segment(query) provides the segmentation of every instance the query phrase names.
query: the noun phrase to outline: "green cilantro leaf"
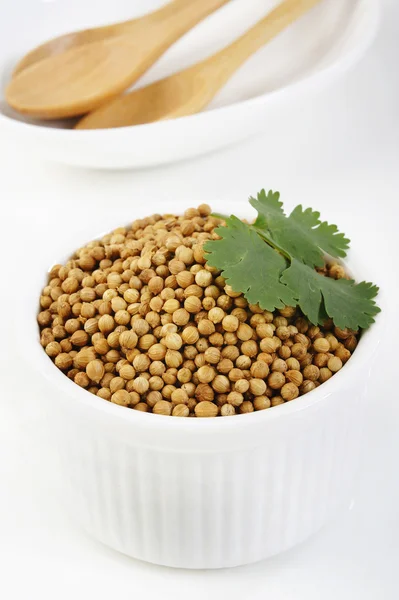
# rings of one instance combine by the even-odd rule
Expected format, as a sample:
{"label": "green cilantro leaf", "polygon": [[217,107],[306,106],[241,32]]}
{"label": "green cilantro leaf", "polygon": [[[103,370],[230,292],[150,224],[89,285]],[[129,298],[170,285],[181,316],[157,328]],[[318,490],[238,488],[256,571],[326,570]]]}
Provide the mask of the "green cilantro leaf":
{"label": "green cilantro leaf", "polygon": [[326,253],[336,258],[345,256],[350,241],[343,234],[339,232],[336,226],[320,221],[320,213],[309,208],[304,210],[301,205],[297,206],[288,217],[284,213],[278,194],[271,191],[267,193],[263,190],[254,198],[250,198],[250,203],[258,212],[258,217],[254,224],[257,229],[267,230],[277,245],[287,253],[308,265],[312,267],[324,265],[324,257]]}
{"label": "green cilantro leaf", "polygon": [[280,283],[279,279],[281,274],[287,268],[287,262],[282,256],[266,243],[250,225],[244,223],[234,215],[226,219],[226,227],[217,227],[216,232],[223,239],[210,241],[205,244],[204,248],[207,253],[207,263],[222,271],[225,278],[233,289],[244,294],[249,303],[258,304],[265,310],[272,311],[277,308],[282,308],[287,305],[295,304],[292,292],[287,285]]}
{"label": "green cilantro leaf", "polygon": [[334,226],[321,221],[319,212],[297,206],[288,217],[285,215],[279,193],[263,190],[254,198],[250,198],[250,203],[258,212],[258,216],[252,226],[233,216],[223,218],[225,225],[215,229],[221,239],[209,241],[204,246],[209,264],[220,270],[233,289],[244,294],[250,304],[259,304],[263,309],[272,310],[286,306],[298,305],[313,324],[323,324],[329,316],[338,327],[351,329],[366,328],[374,321],[374,317],[380,310],[374,300],[379,290],[374,284],[363,282],[358,284],[345,279],[336,280],[317,273],[315,267],[324,266],[326,253],[336,258],[345,256],[350,241]]}
{"label": "green cilantro leaf", "polygon": [[341,279],[337,280],[318,274],[315,270],[295,259],[291,259],[291,265],[282,275],[280,281],[295,290],[294,295],[297,302],[303,312],[313,324],[322,324],[325,319],[323,315],[323,299],[326,314],[333,319],[335,325],[341,328],[347,328],[355,330],[359,327],[366,328],[375,321],[373,317],[380,311],[373,300],[378,292],[378,287],[370,283],[363,282],[356,285],[352,280]]}

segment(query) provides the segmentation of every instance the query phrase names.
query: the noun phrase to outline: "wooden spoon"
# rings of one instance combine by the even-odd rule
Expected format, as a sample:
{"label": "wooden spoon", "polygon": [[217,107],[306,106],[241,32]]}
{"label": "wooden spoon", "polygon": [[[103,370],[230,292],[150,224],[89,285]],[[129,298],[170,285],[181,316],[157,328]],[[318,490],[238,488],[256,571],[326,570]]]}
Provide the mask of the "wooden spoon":
{"label": "wooden spoon", "polygon": [[221,51],[189,68],[142,88],[117,98],[84,117],[74,128],[78,129],[100,129],[130,126],[185,116],[198,112],[204,108],[237,69],[255,52],[315,5],[322,0],[285,0],[242,36]]}
{"label": "wooden spoon", "polygon": [[96,108],[106,101],[121,93],[130,86],[178,39],[208,15],[230,0],[175,0],[159,10],[143,17],[115,25],[82,31],[55,39],[29,53],[17,66],[15,76],[6,89],[6,100],[16,111],[43,119],[55,119],[80,115]]}

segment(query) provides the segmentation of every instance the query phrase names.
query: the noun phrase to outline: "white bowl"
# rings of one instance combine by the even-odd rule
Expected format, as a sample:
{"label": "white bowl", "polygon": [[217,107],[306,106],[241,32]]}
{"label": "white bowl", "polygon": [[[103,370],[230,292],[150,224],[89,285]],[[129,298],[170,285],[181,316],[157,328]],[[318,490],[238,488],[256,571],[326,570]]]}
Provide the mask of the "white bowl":
{"label": "white bowl", "polygon": [[[61,494],[72,515],[91,536],[124,554],[157,564],[187,568],[215,568],[236,566],[266,558],[300,543],[322,527],[342,504],[349,506],[361,439],[360,433],[368,378],[381,335],[383,319],[380,314],[374,325],[364,334],[353,356],[341,371],[314,391],[289,403],[256,413],[211,419],[181,419],[137,412],[105,401],[78,387],[56,368],[40,346],[36,315],[38,301],[48,264],[35,259],[26,275],[23,310],[17,312],[22,320],[19,338],[23,345],[23,357],[40,381],[41,391],[29,400],[30,409],[46,414],[49,452],[60,457]],[[349,265],[358,278],[373,279],[373,275],[352,259]],[[67,247],[78,247],[93,238],[90,234],[84,238],[73,233]],[[66,256],[66,248],[60,245],[56,260]],[[49,483],[55,476],[49,472]],[[377,302],[382,306],[381,294]],[[34,378],[28,377],[32,387]]]}
{"label": "white bowl", "polygon": [[[120,168],[139,167],[170,162],[202,154],[231,144],[265,129],[269,130],[271,137],[278,135],[279,128],[284,126],[284,114],[294,109],[298,93],[312,93],[323,84],[330,83],[358,60],[371,42],[378,22],[379,4],[376,0],[326,0],[253,57],[244,65],[207,109],[200,114],[170,121],[111,130],[89,131],[62,130],[57,126],[32,124],[9,109],[0,95],[0,136],[9,136],[10,142],[18,144],[23,151],[33,152],[50,160],[77,166],[100,168]],[[24,53],[44,40],[72,30],[129,18],[163,4],[158,0],[138,0],[133,4],[127,0],[97,0],[93,12],[93,2],[86,0],[15,0],[0,3],[0,73],[1,91],[5,87],[13,66]],[[205,57],[235,38],[276,4],[276,0],[235,0],[203,22],[175,45],[139,82],[140,86],[178,70]]]}

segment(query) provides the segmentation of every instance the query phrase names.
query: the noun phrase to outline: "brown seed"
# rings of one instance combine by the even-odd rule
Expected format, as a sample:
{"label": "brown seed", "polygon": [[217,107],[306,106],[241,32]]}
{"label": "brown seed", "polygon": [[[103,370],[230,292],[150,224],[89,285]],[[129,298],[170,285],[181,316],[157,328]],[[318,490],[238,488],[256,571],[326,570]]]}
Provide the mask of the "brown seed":
{"label": "brown seed", "polygon": [[211,386],[205,383],[199,383],[195,389],[194,392],[195,398],[199,401],[212,401],[214,398],[214,391]]}
{"label": "brown seed", "polygon": [[153,407],[154,407],[157,402],[162,401],[162,394],[158,391],[153,391],[155,390],[148,392],[146,399],[147,404],[152,408]]}
{"label": "brown seed", "polygon": [[64,339],[60,341],[60,345],[63,352],[67,352],[71,353],[71,351],[75,352],[77,351],[73,351],[73,347],[69,339]]}
{"label": "brown seed", "polygon": [[96,359],[96,354],[94,348],[88,347],[89,348],[84,348],[78,352],[74,359],[74,364],[77,368],[81,369],[85,369],[89,362],[92,360]]}
{"label": "brown seed", "polygon": [[168,367],[176,368],[180,367],[183,362],[183,358],[181,354],[181,353],[176,350],[168,349],[165,356],[165,362]]}
{"label": "brown seed", "polygon": [[330,351],[330,345],[327,339],[322,337],[314,340],[313,345],[314,350],[318,353],[325,353]]}
{"label": "brown seed", "polygon": [[227,398],[227,402],[232,405],[236,407],[240,406],[244,400],[243,394],[239,393],[240,392],[233,391],[228,394]]}
{"label": "brown seed", "polygon": [[132,323],[132,328],[135,334],[141,337],[147,333],[148,333],[150,329],[150,325],[144,319],[138,318],[132,318],[131,325]]}
{"label": "brown seed", "polygon": [[153,376],[149,378],[149,388],[153,391],[157,391],[161,390],[164,386],[164,382],[162,378],[158,376]]}
{"label": "brown seed", "polygon": [[187,326],[183,331],[181,335],[182,338],[185,344],[194,344],[198,341],[199,337],[199,333],[196,327],[192,326]]}
{"label": "brown seed", "polygon": [[206,319],[201,319],[198,324],[198,330],[201,335],[205,336],[209,336],[215,332],[215,326],[210,320]]}
{"label": "brown seed", "polygon": [[[345,348],[351,352],[352,352],[356,349],[357,345],[357,339],[355,336],[351,336],[345,340],[344,343]],[[333,351],[332,347],[331,350]]]}
{"label": "brown seed", "polygon": [[61,350],[61,346],[57,341],[53,341],[46,345],[45,350],[48,355],[49,356],[53,358],[54,358],[61,353],[62,349]]}
{"label": "brown seed", "polygon": [[188,417],[190,412],[188,407],[184,404],[177,404],[174,408],[173,407],[172,416],[181,417]]}
{"label": "brown seed", "polygon": [[98,332],[98,320],[97,318],[93,318],[87,320],[84,325],[84,329],[89,335],[93,335],[94,333]]}
{"label": "brown seed", "polygon": [[343,364],[341,359],[337,356],[332,356],[334,357],[330,358],[327,364],[329,370],[333,373],[337,372],[338,371],[342,368]]}
{"label": "brown seed", "polygon": [[139,291],[135,289],[131,288],[129,288],[124,292],[123,296],[124,300],[129,304],[127,305],[137,302],[140,296]]}
{"label": "brown seed", "polygon": [[189,399],[189,397],[186,391],[181,388],[178,388],[172,392],[171,397],[172,402],[176,404],[187,404]]}
{"label": "brown seed", "polygon": [[241,321],[237,330],[237,338],[240,340],[245,342],[251,340],[252,337],[254,332],[252,328],[247,324],[242,322]]}
{"label": "brown seed", "polygon": [[147,371],[150,365],[150,360],[148,356],[144,354],[137,354],[133,360],[133,366],[136,371],[140,373],[143,372]]}
{"label": "brown seed", "polygon": [[286,359],[286,363],[288,371],[289,370],[300,370],[300,365],[299,361],[295,358],[293,357],[289,357],[291,358]]}
{"label": "brown seed", "polygon": [[201,301],[198,297],[194,296],[190,296],[186,298],[184,303],[184,307],[188,313],[193,314],[199,313],[202,308],[202,304]]}
{"label": "brown seed", "polygon": [[246,379],[240,379],[234,383],[234,390],[242,394],[246,393],[249,390],[250,384]]}
{"label": "brown seed", "polygon": [[86,372],[88,377],[93,381],[97,383],[101,381],[105,373],[104,366],[101,360],[96,359],[89,362],[86,367]]}
{"label": "brown seed", "polygon": [[347,362],[349,359],[351,355],[350,351],[343,346],[338,346],[335,352],[335,356],[339,358],[340,358],[343,363]]}
{"label": "brown seed", "polygon": [[[69,335],[74,333],[81,328],[81,324],[79,319],[75,319],[71,318],[66,321],[64,326],[66,331]],[[86,328],[87,320],[84,327],[84,328],[87,333],[89,333]],[[96,322],[97,324],[97,320],[95,320]]]}
{"label": "brown seed", "polygon": [[275,339],[277,338],[271,337],[267,337],[260,340],[260,349],[265,353],[272,354],[276,349],[276,344]]}
{"label": "brown seed", "polygon": [[[182,366],[184,367],[180,369],[177,374],[177,379],[182,383],[186,383],[190,381],[192,377],[192,371],[187,367]],[[183,363],[184,365],[187,363]],[[194,367],[195,369],[195,364]]]}
{"label": "brown seed", "polygon": [[167,348],[162,344],[153,344],[148,350],[148,355],[151,360],[155,361],[159,361],[163,360],[166,354],[167,350]]}
{"label": "brown seed", "polygon": [[119,389],[112,394],[111,398],[111,402],[122,406],[126,406],[129,404],[130,400],[130,393],[123,389]]}
{"label": "brown seed", "polygon": [[258,396],[254,398],[253,404],[254,408],[256,411],[265,409],[270,408],[271,404],[270,398],[266,396]]}
{"label": "brown seed", "polygon": [[328,363],[329,357],[327,353],[317,353],[313,358],[313,364],[319,368],[325,367]]}
{"label": "brown seed", "polygon": [[221,359],[221,354],[219,349],[218,348],[210,347],[205,350],[204,354],[206,362],[211,363],[209,364],[215,365],[219,363]]}
{"label": "brown seed", "polygon": [[81,347],[85,346],[88,342],[89,338],[88,334],[83,330],[78,330],[74,333],[73,333],[70,339],[71,343],[75,346]]}
{"label": "brown seed", "polygon": [[222,405],[220,411],[222,416],[231,416],[236,414],[236,412],[234,406],[230,404],[226,403],[227,404]]}
{"label": "brown seed", "polygon": [[198,378],[201,383],[209,383],[216,377],[215,368],[205,365],[201,367],[200,367],[197,372]]}
{"label": "brown seed", "polygon": [[305,380],[300,387],[300,390],[302,394],[305,394],[311,391],[316,388],[315,382],[310,380]]}
{"label": "brown seed", "polygon": [[244,378],[244,375],[242,370],[237,368],[234,368],[229,371],[228,376],[230,380],[231,381],[235,382],[239,380],[240,379]]}
{"label": "brown seed", "polygon": [[110,347],[106,339],[105,338],[101,338],[101,339],[95,341],[93,345],[95,351],[102,356],[102,355],[107,354],[108,350],[109,352]]}
{"label": "brown seed", "polygon": [[157,341],[155,336],[151,334],[146,334],[139,338],[138,345],[140,349],[145,351],[152,347]]}
{"label": "brown seed", "polygon": [[[227,358],[223,358],[218,364],[217,366],[217,370],[221,373],[225,374],[230,372],[233,368],[234,366],[233,361]],[[222,354],[223,356],[223,352],[222,350]]]}
{"label": "brown seed", "polygon": [[251,393],[255,396],[260,396],[264,395],[266,391],[266,386],[267,388],[265,381],[262,379],[251,379],[249,383],[249,389]]}
{"label": "brown seed", "polygon": [[321,383],[323,383],[333,376],[333,374],[329,368],[325,367],[324,367],[320,369],[320,373],[318,381]]}
{"label": "brown seed", "polygon": [[240,369],[245,370],[249,370],[251,366],[252,362],[250,357],[243,354],[238,357],[235,362],[235,366]]}
{"label": "brown seed", "polygon": [[157,402],[152,409],[153,414],[164,415],[171,415],[172,411],[172,407],[171,403],[165,400],[160,400],[162,401]]}
{"label": "brown seed", "polygon": [[77,291],[79,287],[79,282],[76,278],[72,277],[69,277],[65,279],[61,285],[63,291],[68,294],[71,294]]}
{"label": "brown seed", "polygon": [[180,308],[180,304],[178,300],[174,299],[168,299],[170,300],[166,300],[163,306],[163,310],[168,313],[172,314]]}
{"label": "brown seed", "polygon": [[66,370],[70,368],[72,366],[73,360],[71,356],[69,354],[65,353],[59,353],[55,358],[55,364],[58,368],[62,370]]}
{"label": "brown seed", "polygon": [[148,391],[149,387],[149,382],[144,377],[140,376],[133,380],[133,387],[136,392],[141,395],[145,394]]}
{"label": "brown seed", "polygon": [[[268,353],[261,352],[257,357],[257,360],[260,361],[264,362],[270,367],[274,359],[272,355]],[[287,365],[288,367],[288,362]]]}
{"label": "brown seed", "polygon": [[223,394],[230,391],[230,382],[228,378],[226,376],[222,375],[216,375],[212,382],[212,388],[218,393]]}
{"label": "brown seed", "polygon": [[307,365],[303,370],[303,375],[306,380],[313,381],[317,381],[319,377],[320,373],[320,372],[319,368],[315,365]]}
{"label": "brown seed", "polygon": [[101,332],[106,334],[112,332],[115,327],[115,323],[114,319],[111,315],[105,314],[100,317],[100,318],[98,322],[98,327]]}
{"label": "brown seed", "polygon": [[219,411],[218,407],[214,403],[207,401],[203,401],[198,403],[195,407],[194,411],[196,416],[201,418],[206,417],[215,417],[217,416]]}
{"label": "brown seed", "polygon": [[277,337],[282,340],[287,340],[291,335],[290,331],[288,327],[284,325],[277,327],[276,332]]}
{"label": "brown seed", "polygon": [[342,265],[336,264],[331,266],[329,270],[329,275],[335,279],[339,279],[347,277],[346,276],[345,270]]}
{"label": "brown seed", "polygon": [[230,315],[228,315],[223,318],[222,322],[222,326],[225,331],[230,332],[236,332],[239,326],[239,321],[236,316]]}
{"label": "brown seed", "polygon": [[265,379],[269,374],[269,367],[265,362],[261,361],[256,361],[251,365],[250,370],[252,377],[260,379]]}
{"label": "brown seed", "polygon": [[280,393],[281,393],[282,398],[286,401],[290,401],[298,397],[299,393],[299,389],[298,388],[294,383],[290,382],[282,386]]}
{"label": "brown seed", "polygon": [[353,332],[347,329],[343,329],[336,327],[334,329],[334,333],[336,337],[340,340],[345,340],[350,337],[352,336]]}
{"label": "brown seed", "polygon": [[188,311],[184,308],[180,308],[174,312],[172,316],[173,322],[175,324],[178,326],[183,326],[187,324],[190,318],[190,315]]}
{"label": "brown seed", "polygon": [[177,388],[173,385],[168,383],[168,384],[163,387],[161,393],[163,397],[169,401],[171,401],[171,396],[173,392]]}
{"label": "brown seed", "polygon": [[302,383],[303,381],[303,376],[301,372],[298,370],[289,370],[285,372],[286,381],[294,383],[298,388]]}
{"label": "brown seed", "polygon": [[257,343],[253,340],[250,340],[243,342],[241,346],[241,353],[252,358],[256,356],[258,352],[258,348]]}
{"label": "brown seed", "polygon": [[250,401],[245,401],[240,405],[239,410],[239,412],[242,414],[246,413],[250,413],[254,411],[254,407],[252,402]]}
{"label": "brown seed", "polygon": [[87,374],[83,372],[78,372],[74,377],[74,382],[81,387],[86,388],[90,385],[90,380]]}
{"label": "brown seed", "polygon": [[109,401],[111,400],[111,393],[109,389],[105,388],[100,388],[97,393],[97,397],[98,396],[103,399]]}
{"label": "brown seed", "polygon": [[129,364],[125,364],[120,368],[119,373],[120,377],[128,381],[134,379],[136,372],[134,368]]}
{"label": "brown seed", "polygon": [[164,339],[164,343],[166,347],[172,350],[179,350],[181,347],[183,343],[182,339],[179,334],[175,333],[168,333]]}
{"label": "brown seed", "polygon": [[267,381],[269,387],[273,389],[280,389],[285,383],[285,377],[283,373],[277,371],[270,374]]}
{"label": "brown seed", "polygon": [[271,366],[271,370],[274,371],[282,373],[285,373],[287,370],[287,365],[285,361],[281,359],[275,359],[272,364]]}
{"label": "brown seed", "polygon": [[225,312],[220,308],[218,307],[214,307],[209,310],[208,314],[208,318],[211,322],[216,324],[222,322],[225,316]]}
{"label": "brown seed", "polygon": [[274,396],[270,399],[271,403],[272,408],[273,407],[284,404],[284,400],[280,395],[278,396]]}
{"label": "brown seed", "polygon": [[307,354],[307,350],[306,346],[300,343],[295,343],[291,348],[291,353],[293,357],[299,360],[303,359],[306,355]]}
{"label": "brown seed", "polygon": [[113,393],[119,390],[124,389],[125,385],[125,382],[121,377],[113,376],[109,384],[110,391]]}
{"label": "brown seed", "polygon": [[195,281],[197,285],[204,288],[210,285],[212,281],[212,274],[208,271],[204,269],[199,271],[198,271],[195,276]]}
{"label": "brown seed", "polygon": [[195,278],[194,274],[189,271],[185,270],[180,271],[176,276],[176,280],[179,286],[184,289],[193,284],[195,279]]}
{"label": "brown seed", "polygon": [[134,406],[134,410],[137,410],[141,412],[148,412],[148,405],[144,402],[140,402]]}

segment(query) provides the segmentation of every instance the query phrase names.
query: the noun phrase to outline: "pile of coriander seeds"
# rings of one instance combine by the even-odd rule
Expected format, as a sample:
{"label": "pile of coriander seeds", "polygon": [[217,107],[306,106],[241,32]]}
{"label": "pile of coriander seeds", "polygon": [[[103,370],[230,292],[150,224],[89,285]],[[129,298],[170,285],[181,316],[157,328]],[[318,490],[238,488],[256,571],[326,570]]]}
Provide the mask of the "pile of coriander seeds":
{"label": "pile of coriander seeds", "polygon": [[[203,244],[210,239],[219,239],[214,230],[222,222],[211,215],[211,208],[206,204],[186,210],[183,216],[156,215],[133,222],[131,227],[122,227],[78,250],[65,265],[56,265],[50,270],[48,283],[42,291],[38,319],[41,343],[47,354],[67,377],[101,399],[135,410],[182,417],[205,417],[228,416],[267,409],[293,400],[314,389],[334,375],[348,361],[358,342],[358,332],[338,329],[329,321],[322,327],[314,326],[294,307],[287,307],[273,313],[249,304],[241,293],[236,293],[218,272],[207,264]],[[342,266],[334,265],[323,269],[324,275],[336,278],[346,277]]]}

